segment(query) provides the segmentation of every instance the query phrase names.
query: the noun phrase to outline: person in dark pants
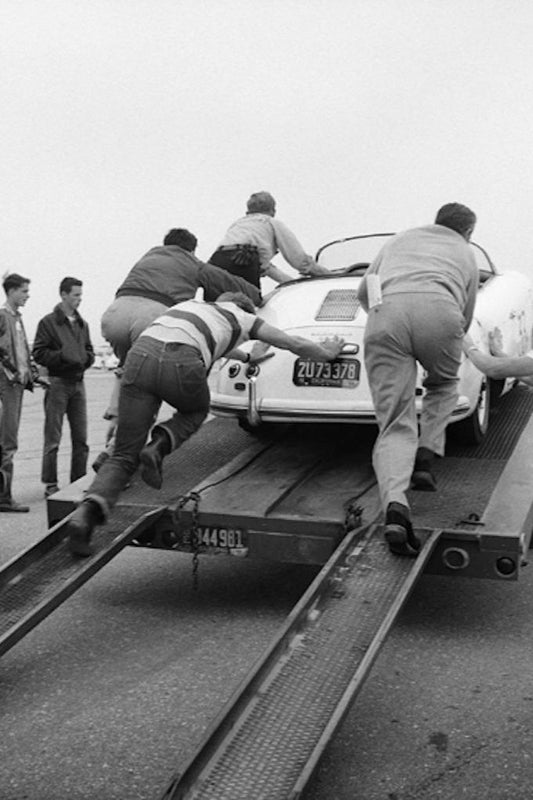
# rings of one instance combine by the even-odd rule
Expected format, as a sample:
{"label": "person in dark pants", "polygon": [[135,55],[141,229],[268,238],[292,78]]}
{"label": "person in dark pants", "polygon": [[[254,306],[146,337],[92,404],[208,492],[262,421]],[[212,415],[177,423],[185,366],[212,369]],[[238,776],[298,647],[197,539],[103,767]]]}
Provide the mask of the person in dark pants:
{"label": "person in dark pants", "polygon": [[3,286],[6,296],[6,304],[0,308],[0,512],[20,513],[29,511],[29,507],[16,502],[12,497],[13,462],[18,446],[18,433],[21,415],[23,394],[25,389],[32,391],[34,385],[47,383],[39,375],[37,367],[31,356],[20,311],[28,299],[30,280],[16,273],[11,273],[4,277]]}
{"label": "person in dark pants", "polygon": [[82,300],[82,281],[72,277],[64,277],[60,284],[59,290],[61,301],[51,313],[42,318],[38,324],[32,352],[36,362],[46,368],[50,385],[46,390],[44,399],[45,421],[41,479],[45,486],[45,498],[58,491],[57,459],[65,414],[69,422],[72,446],[70,473],[70,481],[74,482],[86,473],[89,448],[87,442],[87,408],[84,373],[94,363],[94,352],[90,337],[88,324],[84,321],[77,310]]}
{"label": "person in dark pants", "polygon": [[[151,324],[134,343],[126,359],[120,395],[116,443],[113,455],[102,465],[83,500],[66,524],[70,550],[76,556],[91,556],[90,537],[95,526],[104,521],[140,463],[142,479],[153,488],[160,489],[162,484],[162,464],[165,456],[183,444],[201,425],[208,413],[210,399],[207,378],[213,362],[224,356],[248,363],[252,356],[234,347],[249,339],[257,339],[283,349],[288,349],[302,356],[327,361],[332,360],[342,351],[343,339],[335,338],[318,344],[303,338],[289,335],[257,318],[253,304],[248,297],[240,293],[223,293],[214,304],[191,300],[173,306]],[[177,410],[171,418],[153,426],[151,442],[144,444],[162,402],[166,402]],[[259,361],[270,356],[263,353],[254,360]]]}
{"label": "person in dark pants", "polygon": [[247,211],[245,216],[238,219],[229,227],[220,244],[209,260],[211,264],[218,266],[260,288],[260,277],[267,276],[279,283],[294,279],[270,262],[279,251],[289,265],[301,274],[314,276],[328,273],[327,269],[316,263],[311,256],[306,253],[294,234],[283,222],[276,218],[276,203],[274,198],[269,192],[261,191],[251,195],[247,202]]}
{"label": "person in dark pants", "polygon": [[259,303],[261,298],[260,292],[248,282],[210,264],[205,264],[196,257],[197,237],[185,228],[173,228],[165,235],[162,246],[157,246],[148,251],[132,268],[118,289],[113,303],[106,309],[101,319],[101,331],[104,338],[110,343],[119,362],[115,375],[117,379],[104,417],[111,421],[106,449],[99,454],[92,467],[96,472],[114,449],[114,429],[116,425],[122,370],[128,351],[144,329],[169,307],[186,300],[192,299],[199,289],[203,290],[205,300],[214,301],[222,292],[242,292],[249,296],[254,303]]}

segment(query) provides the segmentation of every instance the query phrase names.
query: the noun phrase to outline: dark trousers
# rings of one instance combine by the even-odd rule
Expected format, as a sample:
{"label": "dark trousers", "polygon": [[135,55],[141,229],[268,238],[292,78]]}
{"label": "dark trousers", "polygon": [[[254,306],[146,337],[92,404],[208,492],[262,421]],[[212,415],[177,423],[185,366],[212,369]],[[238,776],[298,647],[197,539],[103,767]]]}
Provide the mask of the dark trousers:
{"label": "dark trousers", "polygon": [[62,434],[63,421],[66,414],[70,429],[72,449],[71,455],[70,478],[71,483],[86,474],[87,462],[89,449],[87,443],[87,410],[85,386],[83,381],[69,381],[65,379],[56,377],[50,377],[50,386],[45,390],[44,403],[45,416],[44,433],[44,441],[41,476],[42,482],[46,484],[57,485],[57,457]]}
{"label": "dark trousers", "polygon": [[216,250],[209,260],[211,264],[219,267],[247,281],[260,289],[260,263],[259,254],[256,247],[245,250],[236,245],[235,248],[220,249]]}
{"label": "dark trousers", "polygon": [[2,494],[3,499],[8,499],[11,495],[11,489],[13,474],[13,460],[18,447],[18,433],[20,422],[24,389],[21,384],[10,384],[2,369],[0,367],[0,468],[4,474]]}
{"label": "dark trousers", "polygon": [[157,425],[154,429],[163,429],[167,435],[172,449],[176,449],[198,429],[208,414],[210,398],[206,368],[199,352],[196,348],[183,344],[159,342],[147,336],[141,336],[134,344],[127,356],[122,379],[115,447],[113,454],[99,470],[85,497],[97,501],[105,517],[139,465],[139,456],[162,403],[166,402],[177,410],[171,418]]}

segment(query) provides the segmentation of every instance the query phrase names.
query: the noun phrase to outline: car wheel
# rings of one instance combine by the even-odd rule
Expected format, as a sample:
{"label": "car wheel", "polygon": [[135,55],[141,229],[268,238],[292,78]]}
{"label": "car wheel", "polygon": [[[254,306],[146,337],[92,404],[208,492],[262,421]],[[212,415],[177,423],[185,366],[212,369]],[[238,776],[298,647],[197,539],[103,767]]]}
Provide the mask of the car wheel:
{"label": "car wheel", "polygon": [[479,445],[483,440],[488,430],[491,403],[490,396],[490,381],[483,380],[480,387],[479,395],[477,404],[473,412],[467,417],[459,422],[455,423],[451,428],[455,440],[466,445]]}
{"label": "car wheel", "polygon": [[490,403],[490,407],[491,409],[495,406],[503,391],[505,384],[505,379],[489,379]]}

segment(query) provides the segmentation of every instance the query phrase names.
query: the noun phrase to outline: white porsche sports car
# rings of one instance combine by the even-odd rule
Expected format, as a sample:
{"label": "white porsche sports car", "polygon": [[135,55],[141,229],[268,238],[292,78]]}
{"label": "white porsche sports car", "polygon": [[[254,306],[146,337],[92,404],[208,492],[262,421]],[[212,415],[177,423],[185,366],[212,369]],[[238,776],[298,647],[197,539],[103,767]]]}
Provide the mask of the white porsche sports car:
{"label": "white porsche sports car", "polygon": [[[289,351],[275,350],[275,356],[257,365],[247,366],[232,360],[221,361],[211,378],[211,411],[217,415],[237,417],[242,426],[250,430],[271,422],[314,422],[356,423],[375,422],[374,411],[364,367],[363,340],[366,316],[357,299],[357,292],[361,276],[391,234],[374,234],[347,238],[326,244],[318,252],[316,260],[330,271],[329,275],[298,279],[280,285],[267,297],[257,316],[289,333],[316,340],[337,335],[346,341],[341,357],[330,363],[298,358]],[[488,332],[496,326],[502,331],[506,352],[510,355],[522,355],[530,350],[533,319],[533,285],[526,275],[515,271],[499,272],[483,248],[471,242],[480,273],[480,285],[474,319],[470,332],[476,343],[487,352]],[[480,443],[488,427],[491,401],[513,385],[513,380],[497,381],[488,380],[465,358],[460,368],[459,399],[451,422],[464,443]],[[249,349],[264,345],[250,342],[242,347]],[[418,404],[423,394],[421,369]]]}

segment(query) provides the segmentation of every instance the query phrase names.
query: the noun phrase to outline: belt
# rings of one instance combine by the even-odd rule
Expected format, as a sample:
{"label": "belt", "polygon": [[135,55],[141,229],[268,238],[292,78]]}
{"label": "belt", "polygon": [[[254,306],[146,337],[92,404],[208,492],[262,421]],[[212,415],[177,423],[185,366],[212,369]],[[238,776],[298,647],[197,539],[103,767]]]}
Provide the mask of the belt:
{"label": "belt", "polygon": [[217,248],[218,251],[224,251],[243,250],[243,249],[256,251],[258,250],[257,246],[249,244],[235,244],[233,245],[224,245]]}
{"label": "belt", "polygon": [[192,346],[182,342],[175,342],[169,341],[171,342],[161,342],[163,349],[170,350],[176,350],[184,346]]}

